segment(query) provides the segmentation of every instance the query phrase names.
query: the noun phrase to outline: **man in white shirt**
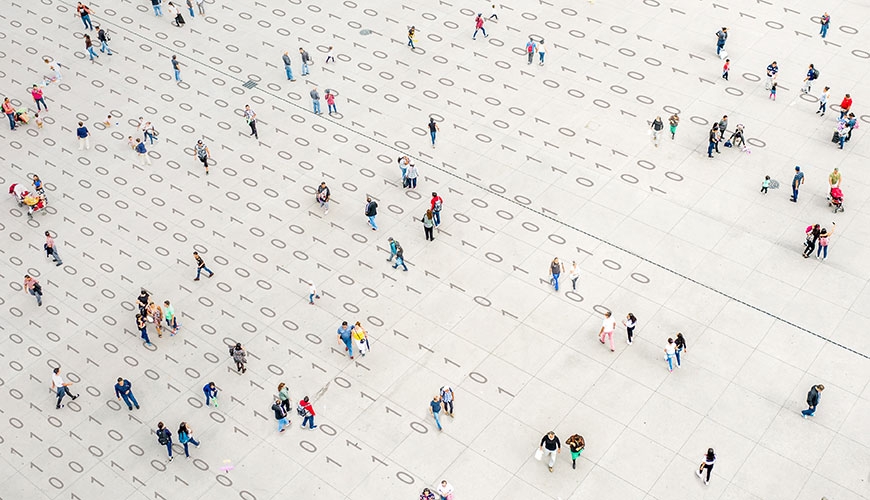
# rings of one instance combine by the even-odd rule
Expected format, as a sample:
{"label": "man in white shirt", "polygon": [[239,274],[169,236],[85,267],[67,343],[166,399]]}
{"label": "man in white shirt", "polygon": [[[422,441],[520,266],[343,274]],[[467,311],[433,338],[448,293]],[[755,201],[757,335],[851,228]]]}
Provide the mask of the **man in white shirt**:
{"label": "man in white shirt", "polygon": [[609,337],[610,345],[610,350],[615,352],[613,338],[613,333],[615,329],[616,325],[616,321],[612,318],[612,314],[608,311],[605,315],[599,334],[599,339],[602,344],[606,343],[605,342],[605,337]]}
{"label": "man in white shirt", "polygon": [[310,305],[314,305],[314,299],[318,299],[321,297],[317,294],[317,290],[316,287],[312,282],[309,287],[309,303]]}
{"label": "man in white shirt", "polygon": [[53,370],[51,389],[56,390],[57,396],[57,402],[56,409],[60,409],[64,406],[60,403],[65,395],[69,395],[74,400],[78,398],[80,394],[73,395],[70,391],[69,387],[73,383],[66,383],[60,374],[60,368],[58,367]]}

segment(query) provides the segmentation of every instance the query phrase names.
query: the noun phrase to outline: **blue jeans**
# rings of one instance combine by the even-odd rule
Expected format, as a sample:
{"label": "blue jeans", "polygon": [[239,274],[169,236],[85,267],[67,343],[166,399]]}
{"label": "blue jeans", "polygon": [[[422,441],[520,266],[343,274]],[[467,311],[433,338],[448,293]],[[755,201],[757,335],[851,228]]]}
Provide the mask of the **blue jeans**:
{"label": "blue jeans", "polygon": [[546,52],[543,52],[539,51],[539,55],[540,63],[542,64],[544,63],[545,53]]}
{"label": "blue jeans", "polygon": [[47,111],[47,105],[45,102],[44,98],[38,98],[40,99],[35,99],[35,102],[39,111],[43,106]]}
{"label": "blue jeans", "polygon": [[839,137],[839,148],[842,149],[843,149],[845,140],[847,136],[843,134],[840,134]]}
{"label": "blue jeans", "polygon": [[442,426],[440,420],[440,411],[436,412],[433,412],[433,415],[438,429],[441,430],[442,428]]}
{"label": "blue jeans", "polygon": [[708,146],[708,150],[707,151],[708,157],[712,157],[712,153],[715,147],[716,143],[712,141],[710,141]]}
{"label": "blue jeans", "polygon": [[31,289],[29,292],[36,297],[39,306],[43,305],[42,304],[42,295],[41,293],[37,293],[35,290]]}
{"label": "blue jeans", "polygon": [[146,328],[142,328],[140,331],[140,335],[143,340],[148,344],[150,344],[150,340],[148,336],[147,330],[147,326]]}
{"label": "blue jeans", "polygon": [[335,113],[337,113],[337,109],[335,104],[328,104],[328,111],[330,114]]}
{"label": "blue jeans", "polygon": [[677,366],[680,366],[681,364],[681,359],[680,354],[683,349],[684,348],[677,348],[675,351],[676,360],[677,362]]}
{"label": "blue jeans", "polygon": [[436,226],[440,225],[440,211],[433,211],[433,218],[435,225]]}
{"label": "blue jeans", "polygon": [[216,390],[213,394],[212,392],[203,390],[204,393],[206,398],[206,406],[209,406],[211,399],[217,399],[217,392]]}
{"label": "blue jeans", "polygon": [[320,100],[314,100],[312,101],[313,107],[313,112],[316,114],[320,114],[321,112]]}
{"label": "blue jeans", "polygon": [[473,39],[476,38],[478,31],[481,31],[485,37],[488,36],[486,33],[485,29],[482,27],[478,29],[475,29],[473,36]]}
{"label": "blue jeans", "polygon": [[145,130],[143,139],[147,139],[150,140],[150,144],[154,145],[153,144],[156,139],[154,136],[154,135],[147,131],[146,132]]}
{"label": "blue jeans", "polygon": [[285,427],[289,425],[289,423],[286,417],[279,420],[278,421],[278,430],[279,432],[283,430],[284,428]]}
{"label": "blue jeans", "polygon": [[673,356],[669,354],[667,355],[667,359],[669,370],[670,371],[674,370],[673,369]]}
{"label": "blue jeans", "polygon": [[94,29],[89,16],[90,15],[86,14],[81,16],[81,19],[83,23],[85,28],[92,30]]}
{"label": "blue jeans", "polygon": [[555,288],[555,292],[559,290],[559,281],[560,273],[554,273],[552,276],[552,282]]}
{"label": "blue jeans", "polygon": [[105,41],[102,41],[101,44],[100,52],[108,52],[109,55],[112,55],[112,52],[108,45]]}
{"label": "blue jeans", "polygon": [[312,415],[308,415],[303,418],[302,425],[303,429],[307,423],[305,422],[309,423],[309,429],[313,429],[317,427],[314,423],[314,416]]}
{"label": "blue jeans", "polygon": [[10,126],[11,129],[14,130],[16,126],[14,117],[14,113],[11,113],[6,115],[9,120]]}
{"label": "blue jeans", "polygon": [[302,76],[305,76],[309,74],[309,67],[307,63],[303,63],[302,66],[302,73],[301,71]]}
{"label": "blue jeans", "polygon": [[180,70],[176,69],[174,71],[174,76],[176,81],[181,81],[180,72]]}
{"label": "blue jeans", "polygon": [[349,355],[349,356],[353,356],[353,340],[350,338],[343,340],[343,341],[348,351]]}
{"label": "blue jeans", "polygon": [[57,387],[57,406],[59,407],[64,396],[67,395],[71,397],[74,397],[67,386]]}
{"label": "blue jeans", "polygon": [[209,273],[209,277],[210,276],[214,274],[210,269],[205,266],[204,266],[200,268],[197,268],[197,272],[196,279],[199,279],[202,271],[204,270],[205,271]]}
{"label": "blue jeans", "polygon": [[814,416],[814,415],[816,408],[814,407],[810,407],[807,409],[802,411],[801,413],[806,416]]}
{"label": "blue jeans", "polygon": [[171,459],[172,455],[172,443],[171,438],[166,444],[168,455]]}
{"label": "blue jeans", "polygon": [[189,449],[188,444],[192,444],[195,446],[199,446],[200,443],[193,438],[194,437],[189,437],[187,442],[183,443],[184,450],[186,458],[187,457],[189,457]]}
{"label": "blue jeans", "polygon": [[818,257],[823,253],[825,259],[827,256],[827,245],[823,246],[819,245],[817,249],[817,257]]}
{"label": "blue jeans", "polygon": [[392,267],[395,269],[400,265],[403,267],[404,271],[408,271],[408,269],[405,263],[403,258],[397,256],[395,265]]}
{"label": "blue jeans", "polygon": [[193,18],[195,17],[193,8],[191,7],[189,7],[189,14],[191,18]]}
{"label": "blue jeans", "polygon": [[88,47],[87,50],[89,54],[89,59],[93,61],[93,60],[95,57],[99,57],[95,52],[92,46],[90,47]]}
{"label": "blue jeans", "polygon": [[433,146],[434,146],[436,138],[436,132],[434,131],[430,131],[431,142]]}
{"label": "blue jeans", "polygon": [[138,403],[133,394],[131,390],[128,395],[127,393],[122,393],[121,396],[125,403],[127,404],[128,408],[132,409],[133,406],[139,407]]}
{"label": "blue jeans", "polygon": [[408,37],[408,41],[409,40],[407,45],[413,48],[415,48],[414,44],[413,43],[413,39],[410,37]]}
{"label": "blue jeans", "polygon": [[368,217],[369,223],[376,231],[377,227],[375,220],[375,217],[377,216],[370,216]]}
{"label": "blue jeans", "polygon": [[177,330],[178,326],[177,324],[177,320],[175,316],[173,316],[171,320],[169,319],[165,319],[166,325],[170,328],[174,330]]}
{"label": "blue jeans", "polygon": [[822,38],[825,38],[828,30],[829,25],[827,24],[822,24],[820,33]]}
{"label": "blue jeans", "polygon": [[292,80],[294,79],[291,66],[289,65],[285,65],[285,72],[288,80]]}
{"label": "blue jeans", "polygon": [[721,51],[724,47],[724,42],[720,42],[718,43],[717,44],[717,55],[719,55]]}
{"label": "blue jeans", "polygon": [[154,13],[155,11],[155,16],[161,16],[163,15],[161,6],[159,5],[153,5]]}

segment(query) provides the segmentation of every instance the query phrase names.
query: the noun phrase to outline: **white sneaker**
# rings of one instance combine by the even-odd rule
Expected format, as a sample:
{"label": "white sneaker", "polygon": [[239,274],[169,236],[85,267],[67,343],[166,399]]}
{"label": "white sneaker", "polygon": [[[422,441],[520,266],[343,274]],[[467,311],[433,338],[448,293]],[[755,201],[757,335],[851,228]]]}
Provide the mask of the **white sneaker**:
{"label": "white sneaker", "polygon": [[700,479],[702,476],[702,472],[700,470],[696,470],[696,474]]}
{"label": "white sneaker", "polygon": [[324,212],[324,215],[328,214],[329,210],[327,208]]}

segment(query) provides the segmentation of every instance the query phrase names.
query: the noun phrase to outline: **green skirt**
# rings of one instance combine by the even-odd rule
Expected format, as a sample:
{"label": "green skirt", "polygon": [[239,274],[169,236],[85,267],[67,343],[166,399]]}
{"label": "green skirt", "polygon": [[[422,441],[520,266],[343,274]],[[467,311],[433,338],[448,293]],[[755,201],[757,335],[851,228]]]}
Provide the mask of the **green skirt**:
{"label": "green skirt", "polygon": [[581,448],[581,450],[574,452],[576,451],[571,451],[571,454],[572,460],[576,460],[579,457],[583,450]]}

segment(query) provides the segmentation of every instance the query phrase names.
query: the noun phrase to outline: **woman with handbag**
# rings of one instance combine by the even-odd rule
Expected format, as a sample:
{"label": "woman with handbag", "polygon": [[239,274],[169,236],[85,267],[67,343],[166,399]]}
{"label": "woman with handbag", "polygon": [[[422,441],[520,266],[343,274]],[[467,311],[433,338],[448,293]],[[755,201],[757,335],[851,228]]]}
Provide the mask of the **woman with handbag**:
{"label": "woman with handbag", "polygon": [[367,334],[366,330],[362,327],[359,321],[357,321],[354,326],[352,330],[352,338],[356,343],[358,347],[360,353],[363,357],[369,349],[369,343],[367,338]]}
{"label": "woman with handbag", "polygon": [[570,449],[572,461],[572,469],[576,469],[576,460],[581,454],[585,447],[585,441],[583,437],[578,434],[575,434],[568,438],[566,442]]}

